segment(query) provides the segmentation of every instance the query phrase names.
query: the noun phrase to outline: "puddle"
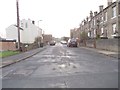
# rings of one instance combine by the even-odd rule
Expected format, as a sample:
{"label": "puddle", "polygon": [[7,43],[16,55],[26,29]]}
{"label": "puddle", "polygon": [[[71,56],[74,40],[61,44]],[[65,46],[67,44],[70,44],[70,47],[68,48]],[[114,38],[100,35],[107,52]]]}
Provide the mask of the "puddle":
{"label": "puddle", "polygon": [[60,69],[69,71],[70,70],[76,69],[80,66],[78,64],[72,63],[64,63],[66,64],[62,64],[58,65],[59,70]]}
{"label": "puddle", "polygon": [[50,87],[55,88],[66,88],[68,87],[64,84],[66,83],[59,83],[55,84],[51,84]]}
{"label": "puddle", "polygon": [[67,66],[64,64],[60,65],[57,67],[61,68],[65,68]]}

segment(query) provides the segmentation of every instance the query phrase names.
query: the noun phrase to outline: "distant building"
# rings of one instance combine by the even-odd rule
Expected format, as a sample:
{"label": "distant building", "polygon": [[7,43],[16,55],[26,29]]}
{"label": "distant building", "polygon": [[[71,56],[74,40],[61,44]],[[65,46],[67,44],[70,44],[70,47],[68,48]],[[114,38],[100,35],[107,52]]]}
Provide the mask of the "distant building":
{"label": "distant building", "polygon": [[78,38],[79,40],[80,36],[80,28],[73,28],[75,29],[71,29],[70,32],[70,38],[76,38],[77,39]]}
{"label": "distant building", "polygon": [[52,35],[50,34],[44,34],[43,39],[44,44],[46,44],[51,41],[53,40],[52,37]]}
{"label": "distant building", "polygon": [[103,38],[101,37],[110,38],[119,37],[120,33],[120,0],[116,0],[115,2],[112,2],[112,0],[108,0],[108,5],[105,9],[102,4],[100,7],[99,5],[99,12],[94,12],[94,14],[91,10],[90,15],[90,16],[85,19],[81,22],[80,28],[80,32],[85,32],[89,34],[87,35],[91,38],[99,37]]}
{"label": "distant building", "polygon": [[[29,44],[34,43],[36,37],[42,37],[42,30],[38,27],[36,26],[34,21],[29,20],[31,19],[26,20],[24,19],[20,21],[20,39],[21,43],[28,43]],[[6,38],[11,39],[16,39],[17,43],[18,41],[18,35],[17,26],[15,25],[11,25],[7,28],[6,29]]]}

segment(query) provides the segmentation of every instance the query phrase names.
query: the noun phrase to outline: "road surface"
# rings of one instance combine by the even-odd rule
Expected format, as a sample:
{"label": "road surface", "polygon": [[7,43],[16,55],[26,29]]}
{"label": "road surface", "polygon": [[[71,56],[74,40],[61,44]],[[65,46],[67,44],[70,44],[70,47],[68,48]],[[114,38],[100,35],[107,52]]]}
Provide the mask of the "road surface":
{"label": "road surface", "polygon": [[94,51],[89,50],[84,48],[70,48],[65,45],[58,44],[54,46],[49,46],[48,48],[41,52],[33,56],[32,57],[22,61],[9,66],[2,69],[2,87],[5,88],[117,88],[118,86],[118,62],[117,58],[113,58],[108,56],[103,55],[105,54],[100,54]]}

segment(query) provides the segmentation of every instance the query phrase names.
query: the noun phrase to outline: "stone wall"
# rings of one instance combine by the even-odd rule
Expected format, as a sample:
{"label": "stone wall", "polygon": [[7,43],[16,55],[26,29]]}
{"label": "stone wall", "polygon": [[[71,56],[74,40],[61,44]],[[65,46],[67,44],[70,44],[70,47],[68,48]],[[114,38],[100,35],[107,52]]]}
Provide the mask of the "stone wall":
{"label": "stone wall", "polygon": [[86,40],[86,46],[89,47],[94,48],[96,42],[96,48],[99,49],[111,51],[120,51],[119,48],[120,46],[119,41],[120,43],[120,39],[114,39],[116,38],[112,39],[101,39],[93,40],[95,39]]}
{"label": "stone wall", "polygon": [[87,47],[91,47],[94,48],[94,39],[89,39],[91,40],[86,40],[86,45]]}
{"label": "stone wall", "polygon": [[101,40],[96,40],[96,48],[101,49],[112,51],[118,51],[119,50],[118,47],[119,47],[118,43],[120,40],[120,39],[99,39]]}

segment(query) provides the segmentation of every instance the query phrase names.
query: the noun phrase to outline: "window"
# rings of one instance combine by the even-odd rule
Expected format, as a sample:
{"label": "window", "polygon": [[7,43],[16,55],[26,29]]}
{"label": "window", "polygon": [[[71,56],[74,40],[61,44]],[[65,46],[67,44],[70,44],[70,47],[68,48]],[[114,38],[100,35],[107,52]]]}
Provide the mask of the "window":
{"label": "window", "polygon": [[107,21],[107,12],[105,12],[104,19],[104,21]]}
{"label": "window", "polygon": [[90,37],[90,30],[88,33],[88,37]]}
{"label": "window", "polygon": [[113,34],[116,34],[116,24],[113,24],[112,26],[112,30]]}
{"label": "window", "polygon": [[28,24],[26,22],[26,28],[28,28]]}
{"label": "window", "polygon": [[101,16],[100,19],[100,23],[103,23],[103,16]]}
{"label": "window", "polygon": [[112,8],[112,17],[116,17],[116,6],[115,6],[113,7]]}
{"label": "window", "polygon": [[21,21],[21,26],[23,29],[23,23]]}
{"label": "window", "polygon": [[96,25],[95,18],[94,20],[94,25]]}
{"label": "window", "polygon": [[105,34],[104,33],[104,31],[102,27],[101,29],[101,35]]}
{"label": "window", "polygon": [[118,6],[119,7],[118,10],[120,16],[120,0]]}
{"label": "window", "polygon": [[92,26],[93,23],[91,21],[90,27],[93,28],[93,24]]}
{"label": "window", "polygon": [[101,18],[102,22],[103,20],[103,15]]}
{"label": "window", "polygon": [[94,29],[94,37],[96,37],[96,29]]}

